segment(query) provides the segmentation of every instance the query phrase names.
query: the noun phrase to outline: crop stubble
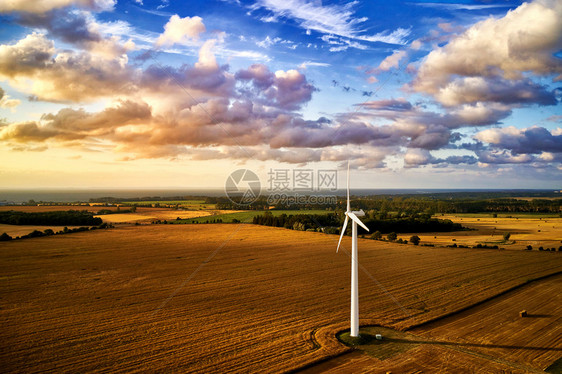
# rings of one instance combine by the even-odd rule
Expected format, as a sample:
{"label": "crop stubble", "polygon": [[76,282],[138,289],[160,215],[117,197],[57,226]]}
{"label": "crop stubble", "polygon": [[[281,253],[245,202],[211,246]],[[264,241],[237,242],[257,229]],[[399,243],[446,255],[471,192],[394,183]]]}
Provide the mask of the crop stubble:
{"label": "crop stubble", "polygon": [[[349,256],[335,253],[336,236],[249,225],[151,225],[8,242],[0,245],[2,284],[0,360],[7,371],[69,370],[83,372],[105,370],[119,371],[176,370],[184,372],[209,371],[223,372],[227,370],[273,372],[293,369],[346,349],[326,337],[348,322]],[[362,265],[389,293],[384,292],[371,277],[360,272],[361,319],[403,329],[467,306],[525,281],[561,270],[562,258],[558,253],[481,251],[405,246],[361,239],[359,259]],[[228,241],[216,254],[182,289],[177,288],[229,237]],[[174,292],[174,297],[160,309],[161,304]],[[350,248],[349,238],[343,244]]]}

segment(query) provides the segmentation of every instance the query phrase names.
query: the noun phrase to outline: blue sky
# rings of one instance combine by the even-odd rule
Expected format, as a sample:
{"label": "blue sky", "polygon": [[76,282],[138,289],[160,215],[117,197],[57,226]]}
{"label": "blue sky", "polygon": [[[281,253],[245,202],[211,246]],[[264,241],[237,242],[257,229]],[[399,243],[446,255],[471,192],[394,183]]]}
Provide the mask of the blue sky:
{"label": "blue sky", "polygon": [[349,1],[261,0],[255,1],[41,0],[33,3],[17,0],[0,5],[0,156],[5,161],[0,169],[0,188],[53,187],[83,187],[164,188],[221,186],[231,171],[246,166],[264,177],[271,168],[341,169],[349,158],[356,173],[357,188],[561,188],[562,164],[562,2],[550,0],[518,1]]}

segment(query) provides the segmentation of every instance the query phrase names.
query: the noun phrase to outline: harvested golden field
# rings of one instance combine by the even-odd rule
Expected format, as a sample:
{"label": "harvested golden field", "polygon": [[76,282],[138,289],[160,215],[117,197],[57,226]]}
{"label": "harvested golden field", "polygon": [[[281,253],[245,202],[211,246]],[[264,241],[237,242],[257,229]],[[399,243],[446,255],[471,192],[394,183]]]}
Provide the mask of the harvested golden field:
{"label": "harvested golden field", "polygon": [[[517,373],[542,372],[554,361],[562,356],[562,295],[560,291],[561,274],[531,283],[462,312],[410,330],[405,333],[378,326],[363,327],[360,333],[370,335],[381,334],[384,340],[372,340],[358,349],[302,371],[303,374],[320,373],[344,373],[348,372],[361,373],[385,373],[389,371],[400,373],[423,372],[455,373],[460,372],[504,372]],[[525,309],[529,315],[522,319],[517,312]]]}
{"label": "harvested golden field", "polygon": [[[278,372],[294,369],[349,349],[335,340],[335,333],[347,326],[349,315],[349,257],[343,252],[335,253],[338,236],[249,225],[161,225],[135,226],[0,243],[0,268],[2,279],[0,358],[5,372],[50,370],[84,372],[174,370],[184,372]],[[408,246],[360,239],[360,312],[363,323],[375,323],[399,329],[404,329],[471,305],[534,278],[562,270],[562,257],[557,253],[485,251]],[[522,308],[518,305],[504,313],[517,313]],[[344,238],[344,246],[350,248],[350,238]]]}
{"label": "harvested golden field", "polygon": [[157,220],[175,220],[179,217],[181,219],[186,219],[211,216],[227,213],[235,213],[240,211],[230,210],[227,211],[223,210],[178,210],[170,208],[158,208],[138,207],[135,213],[121,213],[95,216],[102,218],[103,222],[114,223],[137,222],[147,222]]}
{"label": "harvested golden field", "polygon": [[[149,207],[137,207],[135,213],[117,213],[106,215],[101,215],[95,216],[102,218],[104,222],[115,223],[160,220],[173,220],[178,217],[184,219],[229,213],[235,213],[239,211],[209,210],[179,210],[171,208]],[[12,210],[26,212],[46,212],[57,211],[78,210],[82,211],[85,210],[93,213],[97,213],[101,210],[106,210],[117,211],[118,207],[112,206],[108,207],[104,206],[70,205],[60,205],[58,206],[0,206],[0,211],[8,211]],[[131,209],[127,206],[123,206],[119,208],[121,211]]]}
{"label": "harvested golden field", "polygon": [[[545,248],[557,248],[562,245],[562,218],[520,217],[509,218],[503,217],[476,217],[453,215],[437,216],[437,218],[451,220],[473,230],[467,231],[440,233],[425,233],[417,234],[420,238],[422,243],[429,243],[443,246],[455,244],[473,246],[478,244],[497,245],[502,248],[507,249],[523,250],[530,244],[535,251],[541,246]],[[506,231],[511,234],[508,241],[504,242],[503,235]],[[408,240],[412,234],[399,234],[398,237]]]}
{"label": "harvested golden field", "polygon": [[[544,370],[556,359],[562,357],[562,294],[561,290],[562,274],[540,281],[483,304],[461,313],[452,318],[434,322],[412,331],[414,333],[433,340],[450,343],[454,346],[463,347],[483,355],[491,356],[499,360],[503,360]],[[528,313],[527,317],[521,318],[518,312],[524,310]]]}
{"label": "harvested golden field", "polygon": [[118,213],[116,214],[103,215],[99,215],[93,216],[101,218],[103,222],[110,223],[127,223],[134,222],[151,221],[156,219],[156,215],[148,213]]}

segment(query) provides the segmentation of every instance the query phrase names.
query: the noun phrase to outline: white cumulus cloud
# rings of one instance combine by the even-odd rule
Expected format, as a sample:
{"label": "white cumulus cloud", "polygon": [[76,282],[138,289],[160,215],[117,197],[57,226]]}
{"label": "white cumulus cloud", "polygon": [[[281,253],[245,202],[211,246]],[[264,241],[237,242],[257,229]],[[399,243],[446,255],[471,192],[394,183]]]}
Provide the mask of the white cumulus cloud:
{"label": "white cumulus cloud", "polygon": [[197,16],[181,18],[177,15],[172,15],[164,27],[164,33],[161,34],[156,43],[157,46],[179,44],[183,44],[194,40],[198,40],[201,33],[205,32],[206,30],[205,26],[202,21],[202,18]]}

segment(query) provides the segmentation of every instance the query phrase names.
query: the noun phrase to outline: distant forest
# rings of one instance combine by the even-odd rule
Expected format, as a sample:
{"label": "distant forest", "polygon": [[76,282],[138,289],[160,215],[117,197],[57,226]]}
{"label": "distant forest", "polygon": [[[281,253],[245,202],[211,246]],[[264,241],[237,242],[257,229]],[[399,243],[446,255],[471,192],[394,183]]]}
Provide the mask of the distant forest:
{"label": "distant forest", "polygon": [[[357,196],[352,197],[354,208],[366,210],[375,210],[381,212],[396,212],[408,215],[415,213],[435,214],[440,213],[508,213],[512,212],[529,213],[549,213],[562,214],[562,194],[551,191],[474,191],[470,192],[459,192],[391,195]],[[206,204],[216,204],[216,209],[227,210],[268,210],[273,208],[280,210],[301,210],[324,209],[330,210],[345,209],[345,196],[338,196],[336,205],[332,204],[286,204],[278,203],[274,205],[268,204],[268,196],[261,196],[251,204],[242,206],[233,202],[226,197],[186,196],[177,196],[169,197],[152,196],[140,198],[122,199],[110,197],[91,199],[90,202],[105,203],[116,203],[141,201],[190,200],[204,200]]]}
{"label": "distant forest", "polygon": [[[405,198],[401,197],[383,198],[385,197],[367,198],[353,199],[353,205],[365,210],[375,210],[381,212],[395,212],[409,214],[422,212],[427,214],[444,213],[477,213],[488,212],[492,213],[507,212],[552,213],[562,213],[562,199],[536,199],[528,200],[509,198],[479,199],[452,199],[448,200],[438,199],[431,199],[420,197],[415,198],[411,197]],[[343,200],[339,203],[343,206]]]}
{"label": "distant forest", "polygon": [[[458,194],[412,195],[407,196],[397,195],[386,195],[362,197],[352,197],[352,204],[354,209],[373,210],[383,213],[396,212],[400,215],[404,214],[409,216],[415,213],[424,213],[432,215],[438,213],[477,213],[488,212],[493,213],[508,212],[551,213],[562,214],[562,198],[556,199],[533,198],[528,200],[512,198],[478,198],[478,195],[457,193]],[[336,206],[332,204],[300,204],[288,205],[278,204],[273,208],[281,210],[345,209],[346,203],[345,197],[338,197],[338,202]],[[232,210],[241,208],[241,206],[232,202],[225,197],[207,198],[209,204],[214,203],[218,209]],[[266,197],[261,197],[253,203],[243,209],[256,210],[271,209]]]}
{"label": "distant forest", "polygon": [[94,217],[92,212],[85,211],[68,210],[68,211],[36,212],[30,212],[10,211],[0,212],[0,224],[23,225],[43,225],[66,226],[96,226],[102,224],[102,219]]}

